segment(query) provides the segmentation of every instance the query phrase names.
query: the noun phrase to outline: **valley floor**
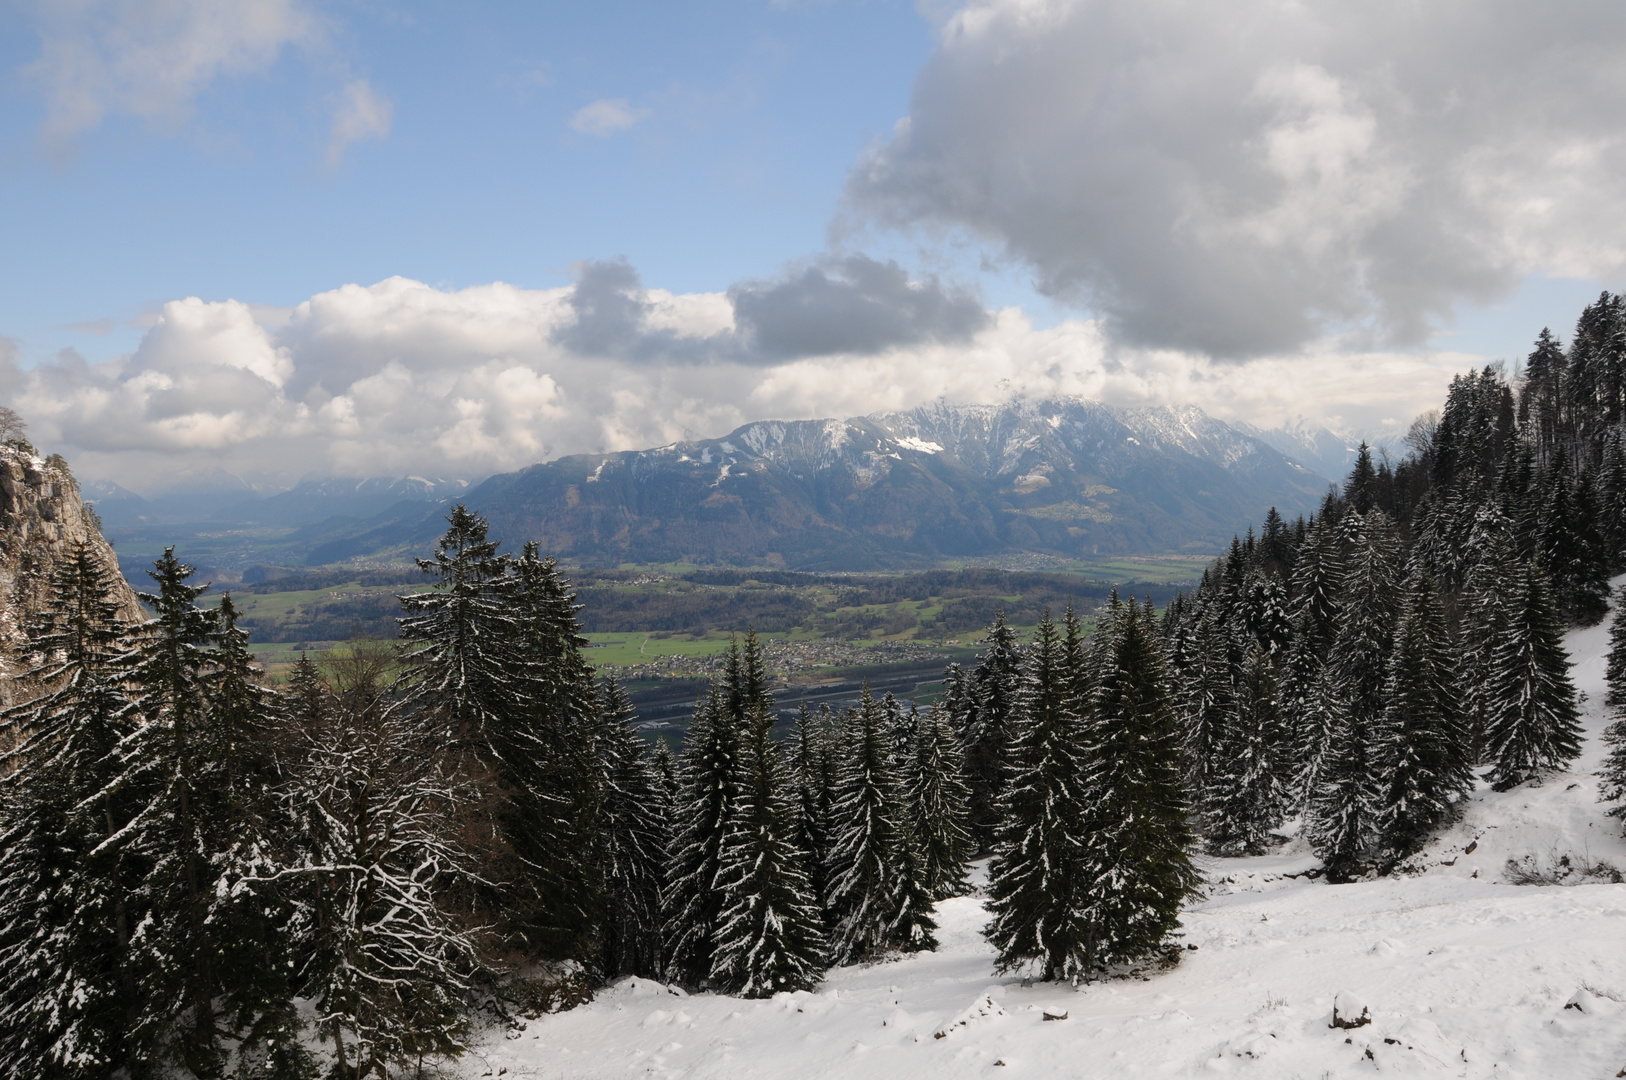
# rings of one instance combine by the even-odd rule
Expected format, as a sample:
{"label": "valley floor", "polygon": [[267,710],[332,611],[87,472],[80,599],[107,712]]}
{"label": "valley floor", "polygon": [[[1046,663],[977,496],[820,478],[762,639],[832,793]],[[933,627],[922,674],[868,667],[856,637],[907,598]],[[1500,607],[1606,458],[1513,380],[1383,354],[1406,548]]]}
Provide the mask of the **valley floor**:
{"label": "valley floor", "polygon": [[[1297,875],[1317,864],[1293,844],[1263,859],[1202,860],[1211,888],[1184,916],[1186,952],[1177,968],[1147,977],[1097,983],[1076,990],[993,975],[981,899],[966,897],[939,904],[941,948],[935,953],[833,972],[819,990],[756,1001],[677,991],[646,980],[626,980],[577,1010],[535,1020],[514,1039],[495,1031],[456,1066],[460,1074],[578,1080],[615,1077],[772,1078],[863,1077],[934,1080],[964,1077],[1178,1077],[1210,1074],[1314,1080],[1370,1075],[1559,1078],[1613,1077],[1626,1065],[1626,886],[1593,879],[1560,887],[1517,886],[1505,880],[1508,860],[1578,882],[1582,864],[1626,868],[1626,839],[1596,801],[1606,625],[1570,635],[1577,684],[1587,696],[1588,747],[1571,772],[1506,793],[1476,790],[1462,818],[1414,862],[1416,873],[1339,887]],[[1336,994],[1369,1006],[1372,1023],[1349,1031],[1329,1027]]]}

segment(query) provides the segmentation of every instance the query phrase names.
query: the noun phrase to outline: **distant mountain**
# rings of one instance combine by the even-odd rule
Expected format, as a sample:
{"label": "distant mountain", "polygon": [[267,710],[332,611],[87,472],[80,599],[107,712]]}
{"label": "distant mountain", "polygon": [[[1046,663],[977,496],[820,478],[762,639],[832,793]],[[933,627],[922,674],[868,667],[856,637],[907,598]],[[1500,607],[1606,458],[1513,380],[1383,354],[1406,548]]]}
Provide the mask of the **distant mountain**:
{"label": "distant mountain", "polygon": [[1239,431],[1271,446],[1290,459],[1324,476],[1340,480],[1346,476],[1356,460],[1359,445],[1364,439],[1376,457],[1386,453],[1397,462],[1402,455],[1403,444],[1400,438],[1356,433],[1337,433],[1323,426],[1299,417],[1275,429],[1263,429],[1245,422],[1237,422],[1231,425]]}
{"label": "distant mountain", "polygon": [[[1313,510],[1329,481],[1269,445],[1193,408],[1120,409],[1081,399],[1054,399],[992,406],[931,406],[846,420],[766,421],[747,425],[725,436],[642,451],[572,456],[486,480],[462,500],[489,518],[493,533],[510,543],[536,539],[545,550],[589,564],[692,562],[758,562],[804,569],[868,569],[926,564],[949,558],[1031,551],[1076,555],[1216,550],[1273,504],[1289,515]],[[381,545],[389,531],[380,529],[370,543]]]}
{"label": "distant mountain", "polygon": [[306,480],[289,490],[268,497],[243,500],[209,514],[210,521],[233,524],[292,526],[312,525],[332,518],[369,519],[402,504],[437,503],[460,496],[470,489],[469,481],[410,477],[365,479],[349,477]]}

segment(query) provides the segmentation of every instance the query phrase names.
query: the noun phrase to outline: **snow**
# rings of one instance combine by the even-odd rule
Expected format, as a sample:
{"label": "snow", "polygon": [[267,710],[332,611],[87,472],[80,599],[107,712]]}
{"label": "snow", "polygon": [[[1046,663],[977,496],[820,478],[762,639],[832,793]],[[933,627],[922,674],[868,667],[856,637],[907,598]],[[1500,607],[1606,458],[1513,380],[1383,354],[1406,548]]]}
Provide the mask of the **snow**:
{"label": "snow", "polygon": [[927,454],[935,454],[943,452],[944,448],[940,443],[923,440],[914,436],[905,436],[895,440],[896,444],[903,448]]}
{"label": "snow", "polygon": [[[1185,913],[1183,960],[1171,970],[1073,988],[993,974],[993,954],[979,933],[988,916],[976,895],[938,904],[940,950],[889,962],[835,970],[816,991],[753,1001],[674,990],[642,979],[624,981],[579,1009],[531,1021],[524,1032],[492,1032],[456,1067],[461,1075],[566,1078],[634,1077],[737,1078],[885,1077],[900,1080],[950,1080],[961,1077],[1175,1077],[1342,1078],[1384,1073],[1409,1077],[1525,1078],[1613,1076],[1626,1062],[1626,886],[1572,874],[1568,887],[1517,886],[1502,878],[1508,860],[1626,867],[1626,839],[1596,801],[1607,624],[1568,635],[1577,685],[1585,695],[1587,743],[1572,772],[1499,794],[1479,782],[1459,820],[1398,875],[1337,887],[1307,875],[1318,866],[1297,838],[1267,857],[1201,860],[1210,893]],[[1372,1022],[1348,1030],[1330,1027],[1335,999]]]}

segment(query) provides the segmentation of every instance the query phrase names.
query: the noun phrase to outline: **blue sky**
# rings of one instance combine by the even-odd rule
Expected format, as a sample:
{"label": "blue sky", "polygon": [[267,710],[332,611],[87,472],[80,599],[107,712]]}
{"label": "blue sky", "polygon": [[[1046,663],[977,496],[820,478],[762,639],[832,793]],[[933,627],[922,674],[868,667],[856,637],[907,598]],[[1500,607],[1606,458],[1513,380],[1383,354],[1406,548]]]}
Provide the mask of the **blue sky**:
{"label": "blue sky", "polygon": [[[654,282],[678,292],[717,290],[823,248],[847,171],[861,149],[906,112],[911,77],[931,47],[930,26],[906,3],[612,3],[339,5],[323,11],[324,41],[314,48],[283,47],[269,68],[212,80],[178,115],[111,115],[61,149],[40,144],[47,103],[36,82],[19,72],[42,52],[35,21],[13,8],[0,42],[4,82],[5,201],[21,211],[0,218],[0,244],[15,254],[0,272],[0,330],[35,352],[70,344],[90,354],[134,346],[128,332],[109,342],[53,328],[111,317],[124,323],[163,301],[189,295],[288,306],[336,285],[402,275],[454,287],[497,280],[537,287],[566,284],[576,261],[625,254]],[[357,140],[336,165],[327,159],[335,97],[361,77],[394,107],[388,137]],[[595,136],[571,130],[572,115],[597,100],[623,101],[638,120],[625,130]]]}
{"label": "blue sky", "polygon": [[1584,302],[1626,283],[1626,88],[1618,77],[1626,14],[1608,4],[1333,3],[1205,5],[1176,0],[991,0],[482,4],[356,0],[75,0],[7,5],[0,18],[0,371],[0,392],[24,411],[40,441],[132,487],[219,466],[285,483],[298,474],[431,468],[468,477],[556,454],[643,446],[771,415],[830,415],[1015,393],[1082,393],[1128,404],[1185,402],[1268,426],[1299,415],[1342,429],[1392,433],[1440,398],[1452,371],[1521,354],[1543,324],[1566,334]]}

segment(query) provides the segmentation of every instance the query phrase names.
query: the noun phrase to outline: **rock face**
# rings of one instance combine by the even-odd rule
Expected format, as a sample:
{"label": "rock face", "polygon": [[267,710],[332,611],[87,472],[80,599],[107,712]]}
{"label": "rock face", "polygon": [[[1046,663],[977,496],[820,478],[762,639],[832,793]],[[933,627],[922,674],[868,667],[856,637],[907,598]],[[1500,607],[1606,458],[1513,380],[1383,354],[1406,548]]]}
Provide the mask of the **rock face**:
{"label": "rock face", "polygon": [[[42,604],[55,562],[83,541],[101,561],[117,575],[117,558],[94,518],[81,501],[79,489],[65,462],[58,455],[44,460],[24,445],[0,443],[0,704],[9,705],[15,696],[14,678],[26,665],[25,627],[28,616]],[[121,618],[132,625],[146,618],[135,592],[122,577],[116,577]]]}

